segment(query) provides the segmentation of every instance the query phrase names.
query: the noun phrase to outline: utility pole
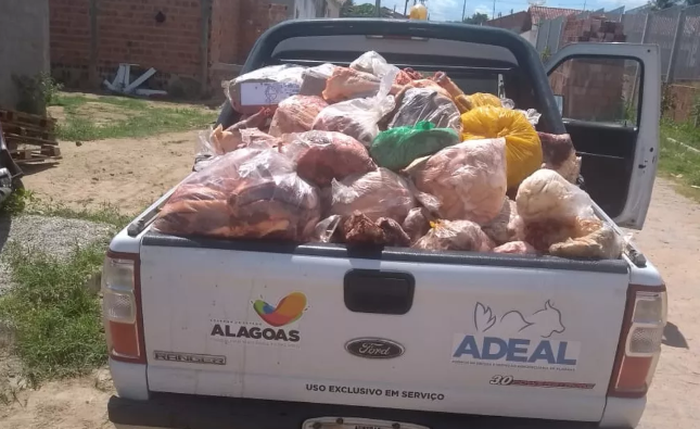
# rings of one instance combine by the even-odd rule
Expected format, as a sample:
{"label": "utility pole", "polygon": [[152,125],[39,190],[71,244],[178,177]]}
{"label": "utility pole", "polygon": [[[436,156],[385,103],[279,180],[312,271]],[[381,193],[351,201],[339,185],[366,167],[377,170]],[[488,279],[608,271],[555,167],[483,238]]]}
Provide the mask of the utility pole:
{"label": "utility pole", "polygon": [[463,4],[462,21],[463,23],[466,17],[466,8],[467,0],[464,0]]}
{"label": "utility pole", "polygon": [[408,16],[408,5],[410,0],[405,0],[404,16]]}
{"label": "utility pole", "polygon": [[491,19],[494,19],[495,18],[495,14],[496,0],[493,0],[493,4],[492,15]]}
{"label": "utility pole", "polygon": [[377,17],[381,17],[381,0],[376,0],[375,4],[376,14]]}

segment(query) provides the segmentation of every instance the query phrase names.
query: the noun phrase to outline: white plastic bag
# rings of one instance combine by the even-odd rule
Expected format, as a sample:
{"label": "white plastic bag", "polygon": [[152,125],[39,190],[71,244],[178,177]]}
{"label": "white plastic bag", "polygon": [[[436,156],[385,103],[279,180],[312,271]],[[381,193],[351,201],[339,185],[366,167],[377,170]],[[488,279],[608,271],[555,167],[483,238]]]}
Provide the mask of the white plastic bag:
{"label": "white plastic bag", "polygon": [[[398,68],[388,63],[381,55],[374,51],[368,51],[359,57],[350,64],[350,68],[360,71],[372,74],[380,78],[393,73],[395,77],[399,72]],[[392,79],[393,84],[394,79]]]}

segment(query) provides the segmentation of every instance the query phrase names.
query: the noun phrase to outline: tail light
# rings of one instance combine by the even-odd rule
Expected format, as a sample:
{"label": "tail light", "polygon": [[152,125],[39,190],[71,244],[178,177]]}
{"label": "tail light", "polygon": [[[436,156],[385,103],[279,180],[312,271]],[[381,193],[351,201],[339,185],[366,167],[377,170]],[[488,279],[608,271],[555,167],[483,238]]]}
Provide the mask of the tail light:
{"label": "tail light", "polygon": [[103,295],[103,313],[109,356],[116,360],[137,363],[145,363],[140,307],[139,268],[138,260],[136,255],[108,253],[103,265],[101,290]]}
{"label": "tail light", "polygon": [[651,287],[635,286],[631,285],[629,289],[620,342],[616,358],[615,367],[608,392],[609,396],[626,397],[643,397],[647,392],[652,380],[660,354],[663,334],[667,316],[667,296],[665,286]]}

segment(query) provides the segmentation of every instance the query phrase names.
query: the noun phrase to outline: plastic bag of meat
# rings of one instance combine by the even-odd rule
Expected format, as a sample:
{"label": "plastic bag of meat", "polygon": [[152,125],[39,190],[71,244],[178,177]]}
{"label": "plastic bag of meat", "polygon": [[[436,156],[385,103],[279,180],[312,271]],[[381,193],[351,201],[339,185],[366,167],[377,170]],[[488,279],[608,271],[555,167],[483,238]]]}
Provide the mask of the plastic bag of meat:
{"label": "plastic bag of meat", "polygon": [[411,209],[408,214],[402,225],[402,228],[410,238],[412,244],[413,243],[426,234],[430,229],[430,219],[432,219],[427,209],[423,207],[416,207]]}
{"label": "plastic bag of meat", "polygon": [[554,256],[579,259],[617,259],[621,256],[623,245],[623,241],[615,231],[610,227],[602,223],[602,221],[596,219],[594,220],[579,220],[577,223],[577,230],[575,236],[567,238],[565,241],[553,244],[549,248],[549,253]]}
{"label": "plastic bag of meat", "polygon": [[337,132],[325,131],[311,131],[303,133],[284,135],[281,152],[287,155],[297,163],[297,173],[304,179],[320,187],[325,187],[330,185],[333,179],[341,180],[350,175],[357,174],[364,174],[377,168],[363,145],[352,137]]}
{"label": "plastic bag of meat", "polygon": [[382,217],[376,221],[372,221],[369,217],[357,211],[341,222],[341,230],[342,240],[349,245],[380,246],[405,247],[410,246],[410,239],[395,219]]}
{"label": "plastic bag of meat", "polygon": [[521,240],[524,238],[524,224],[522,219],[518,216],[516,202],[506,197],[504,201],[503,206],[499,214],[490,222],[482,227],[483,231],[498,245]]}
{"label": "plastic bag of meat", "polygon": [[385,168],[380,168],[363,175],[357,176],[351,176],[341,181],[334,180],[332,184],[332,195],[331,214],[337,214],[343,216],[350,216],[357,210],[367,216],[374,221],[382,217],[388,217],[402,223],[409,212],[415,205],[415,200],[407,182],[396,174]]}
{"label": "plastic bag of meat", "polygon": [[581,157],[577,157],[571,138],[569,134],[561,134],[559,135],[541,132],[537,132],[542,145],[543,157],[543,163],[542,168],[550,169],[557,172],[568,181],[575,184],[580,174],[581,164]]}
{"label": "plastic bag of meat", "polygon": [[273,110],[268,108],[262,108],[256,113],[242,120],[228,128],[224,129],[220,124],[206,136],[200,136],[200,138],[205,138],[209,143],[209,145],[215,155],[222,155],[244,146],[241,133],[242,129],[260,128],[273,116]]}
{"label": "plastic bag of meat", "polygon": [[458,250],[465,251],[488,252],[492,250],[494,245],[477,224],[473,222],[465,220],[450,221],[446,220],[441,220],[432,223],[434,224],[428,233],[417,241],[412,247],[418,249],[440,251]]}
{"label": "plastic bag of meat", "polygon": [[498,215],[502,208],[506,190],[505,149],[505,140],[500,138],[464,142],[441,150],[431,157],[418,159],[406,168],[405,172],[411,176],[417,189],[435,198],[437,205],[427,201],[421,196],[417,197],[428,208],[437,212],[440,218],[451,220],[470,220],[481,225],[487,224]]}
{"label": "plastic bag of meat", "polygon": [[475,93],[471,95],[465,95],[463,91],[443,72],[438,72],[431,78],[448,92],[454,101],[460,113],[465,113],[477,107],[485,106],[502,107],[502,102],[500,98],[494,95],[487,93]]}
{"label": "plastic bag of meat", "polygon": [[418,122],[427,121],[433,123],[436,128],[450,128],[459,134],[461,131],[461,120],[459,112],[452,99],[439,94],[438,92],[429,88],[410,88],[397,97],[397,111],[388,127],[391,128],[409,126],[415,126]]}
{"label": "plastic bag of meat", "polygon": [[379,133],[374,140],[370,149],[370,153],[379,166],[385,167],[394,170],[398,170],[407,166],[416,159],[424,156],[433,154],[444,148],[459,143],[459,136],[452,128],[437,128],[431,122],[419,122],[415,127],[409,126],[394,128]]}
{"label": "plastic bag of meat", "polygon": [[154,226],[159,232],[178,235],[199,235],[224,238],[263,238],[292,240],[300,243],[310,238],[320,217],[320,206],[316,189],[297,176],[293,163],[290,159],[274,150],[244,148],[227,154],[208,168],[191,176],[178,187],[160,212]]}
{"label": "plastic bag of meat", "polygon": [[389,74],[396,76],[399,72],[398,68],[388,63],[381,55],[374,51],[367,51],[350,64],[350,68],[359,71],[372,74],[378,78],[382,78]]}
{"label": "plastic bag of meat", "polygon": [[380,88],[376,96],[368,98],[362,98],[350,100],[331,105],[322,110],[316,118],[313,125],[313,130],[336,131],[351,136],[368,147],[379,133],[379,121],[394,108],[394,97],[389,95],[393,75],[389,74],[382,79]]}
{"label": "plastic bag of meat", "polygon": [[582,190],[570,183],[555,171],[546,169],[542,169],[535,172],[521,183],[516,197],[517,211],[526,224],[536,222],[560,221],[571,223],[577,218],[588,219],[595,218],[590,197]]}
{"label": "plastic bag of meat", "polygon": [[337,66],[329,63],[327,63],[307,69],[302,74],[302,84],[300,88],[299,95],[316,96],[322,97],[323,92],[326,87],[327,81],[331,77]]}
{"label": "plastic bag of meat", "polygon": [[269,134],[273,136],[280,136],[284,134],[305,132],[311,130],[314,120],[322,110],[329,105],[321,97],[313,96],[296,95],[288,98],[280,103],[274,114],[270,125]]}
{"label": "plastic bag of meat", "polygon": [[528,176],[541,167],[542,161],[542,147],[536,131],[521,112],[499,107],[486,106],[474,108],[461,116],[463,132],[462,136],[463,140],[504,137],[506,142],[506,149],[508,188],[515,188]]}
{"label": "plastic bag of meat", "polygon": [[512,241],[499,246],[493,249],[493,252],[497,253],[506,254],[537,254],[537,250],[533,246],[523,241]]}
{"label": "plastic bag of meat", "polygon": [[381,79],[373,74],[359,71],[350,68],[340,67],[336,67],[331,76],[326,82],[326,86],[322,93],[324,99],[330,104],[357,98],[362,98],[375,96],[380,89]]}
{"label": "plastic bag of meat", "polygon": [[302,74],[306,68],[301,66],[285,64],[265,67],[240,76],[230,81],[225,88],[226,95],[235,111],[244,114],[252,114],[257,112],[263,107],[271,107],[275,106],[288,97],[298,94],[302,83]]}

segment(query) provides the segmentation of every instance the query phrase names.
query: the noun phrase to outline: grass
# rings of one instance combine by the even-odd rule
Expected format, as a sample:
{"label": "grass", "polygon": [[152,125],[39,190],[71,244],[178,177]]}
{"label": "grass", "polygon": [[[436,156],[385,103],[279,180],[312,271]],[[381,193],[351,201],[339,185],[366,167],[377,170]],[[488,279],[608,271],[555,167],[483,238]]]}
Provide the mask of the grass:
{"label": "grass", "polygon": [[11,269],[11,276],[14,286],[8,293],[0,297],[0,319],[12,328],[15,336],[14,347],[22,362],[25,375],[31,384],[36,385],[43,380],[81,375],[104,364],[107,358],[99,297],[85,287],[86,281],[99,270],[103,260],[105,243],[98,243],[75,250],[67,261],[60,261],[35,249],[27,249],[16,243],[11,243],[6,250],[4,257]]}
{"label": "grass", "polygon": [[[140,99],[115,96],[88,97],[84,95],[65,93],[59,93],[52,102],[52,106],[61,106],[66,119],[58,121],[57,136],[61,140],[87,141],[111,138],[134,138],[150,136],[165,132],[175,132],[201,128],[213,122],[216,118],[216,112],[205,107],[199,108],[192,107],[181,108]],[[111,111],[114,119],[99,124],[95,119],[94,114],[100,105],[110,108],[103,115],[109,117]]]}
{"label": "grass", "polygon": [[700,150],[700,128],[696,128],[689,124],[679,124],[664,120],[661,124],[659,162],[659,174],[670,178],[680,186],[676,187],[680,193],[700,201],[700,153],[690,150],[682,145],[668,140],[670,138]]}

